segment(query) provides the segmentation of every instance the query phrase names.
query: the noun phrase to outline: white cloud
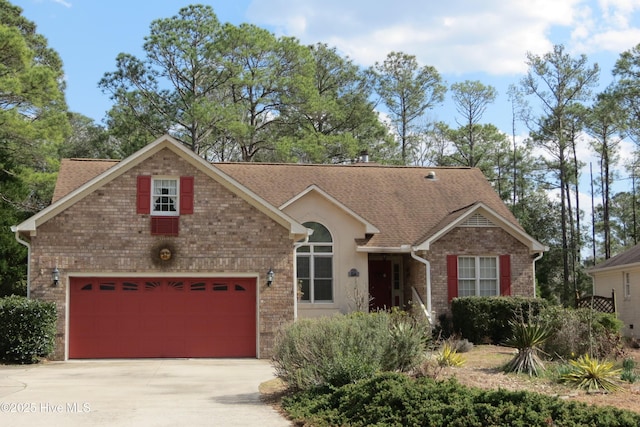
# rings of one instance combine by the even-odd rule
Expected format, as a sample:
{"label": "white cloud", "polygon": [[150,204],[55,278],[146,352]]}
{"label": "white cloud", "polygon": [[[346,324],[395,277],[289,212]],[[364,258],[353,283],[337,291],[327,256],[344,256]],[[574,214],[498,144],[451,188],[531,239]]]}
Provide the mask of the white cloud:
{"label": "white cloud", "polygon": [[70,8],[72,7],[72,5],[71,3],[64,0],[53,0],[53,2],[61,5],[65,7]]}
{"label": "white cloud", "polygon": [[[521,0],[505,2],[500,0],[486,0],[482,2],[473,2],[466,0],[452,0],[445,2],[420,2],[413,0],[404,0],[373,2],[361,0],[344,1],[330,0],[310,0],[295,3],[287,0],[254,0],[249,8],[248,17],[259,25],[269,25],[280,34],[297,36],[303,43],[325,42],[337,48],[360,64],[367,66],[384,59],[390,51],[400,51],[416,55],[421,63],[433,65],[441,72],[454,74],[481,71],[496,75],[519,73],[525,70],[524,58],[527,51],[539,54],[549,51],[554,43],[548,36],[553,27],[568,28],[575,24],[582,0]],[[586,29],[576,35],[582,40],[587,35]]]}

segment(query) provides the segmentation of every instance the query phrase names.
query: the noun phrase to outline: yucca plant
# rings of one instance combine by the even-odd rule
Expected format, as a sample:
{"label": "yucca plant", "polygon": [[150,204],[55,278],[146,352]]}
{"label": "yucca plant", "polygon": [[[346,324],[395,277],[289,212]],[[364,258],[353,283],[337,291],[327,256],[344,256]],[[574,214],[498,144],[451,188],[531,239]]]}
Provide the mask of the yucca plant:
{"label": "yucca plant", "polygon": [[512,336],[505,344],[518,350],[516,355],[503,369],[507,372],[523,373],[525,372],[530,376],[538,376],[541,371],[544,370],[544,364],[538,353],[541,351],[539,347],[543,345],[545,341],[552,336],[552,331],[547,325],[535,323],[515,322],[510,322],[512,329]]}
{"label": "yucca plant", "polygon": [[600,361],[596,358],[592,358],[586,354],[577,359],[569,361],[570,369],[565,373],[560,376],[560,381],[574,385],[578,388],[593,391],[602,390],[612,392],[619,391],[621,388],[617,380],[621,373],[621,369],[614,369],[614,363],[606,361]]}
{"label": "yucca plant", "polygon": [[464,357],[460,354],[457,351],[449,342],[445,342],[442,347],[436,358],[439,366],[451,366],[456,367],[464,365],[465,361]]}

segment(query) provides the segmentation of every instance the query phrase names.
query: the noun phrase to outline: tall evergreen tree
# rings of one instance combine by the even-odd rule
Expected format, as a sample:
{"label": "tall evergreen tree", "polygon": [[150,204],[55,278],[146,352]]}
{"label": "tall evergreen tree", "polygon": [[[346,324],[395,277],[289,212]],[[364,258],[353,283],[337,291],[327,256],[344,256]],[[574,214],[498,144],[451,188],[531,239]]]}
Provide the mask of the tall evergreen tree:
{"label": "tall evergreen tree", "polygon": [[446,88],[437,70],[431,66],[419,66],[415,56],[399,52],[390,52],[383,63],[376,63],[372,70],[376,77],[376,90],[389,112],[391,122],[399,143],[402,163],[407,164],[421,137],[421,129],[416,126],[418,120],[425,115],[426,111],[443,101]]}
{"label": "tall evergreen tree", "polygon": [[56,52],[47,47],[47,40],[36,32],[36,26],[22,16],[22,10],[4,0],[0,0],[0,227],[3,231],[0,235],[0,295],[24,292],[26,256],[26,249],[17,243],[9,228],[49,204],[57,167],[56,147],[69,132],[64,91],[62,63]]}
{"label": "tall evergreen tree", "polygon": [[537,100],[542,115],[535,117],[529,117],[529,124],[537,144],[546,150],[553,160],[549,164],[555,174],[560,195],[560,219],[562,242],[563,275],[562,303],[569,304],[573,301],[571,284],[576,287],[575,274],[571,274],[579,254],[579,248],[572,246],[572,235],[579,232],[572,225],[574,220],[570,210],[570,185],[578,178],[571,156],[575,134],[570,115],[575,104],[589,99],[591,94],[590,90],[598,83],[599,69],[598,65],[589,66],[586,55],[573,58],[564,51],[564,45],[555,45],[552,51],[541,56],[527,53],[528,74],[521,80],[521,85],[526,94]]}

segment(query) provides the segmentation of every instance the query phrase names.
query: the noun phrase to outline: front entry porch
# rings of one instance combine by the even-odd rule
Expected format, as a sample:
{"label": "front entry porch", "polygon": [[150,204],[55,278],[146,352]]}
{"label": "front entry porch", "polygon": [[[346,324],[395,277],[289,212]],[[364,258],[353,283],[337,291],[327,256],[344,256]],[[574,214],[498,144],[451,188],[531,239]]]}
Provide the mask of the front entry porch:
{"label": "front entry porch", "polygon": [[368,260],[369,282],[369,311],[386,310],[395,307],[404,308],[405,303],[411,298],[406,298],[404,294],[404,282],[402,273],[403,269],[403,260],[401,256],[393,256],[381,255],[383,256],[370,255]]}

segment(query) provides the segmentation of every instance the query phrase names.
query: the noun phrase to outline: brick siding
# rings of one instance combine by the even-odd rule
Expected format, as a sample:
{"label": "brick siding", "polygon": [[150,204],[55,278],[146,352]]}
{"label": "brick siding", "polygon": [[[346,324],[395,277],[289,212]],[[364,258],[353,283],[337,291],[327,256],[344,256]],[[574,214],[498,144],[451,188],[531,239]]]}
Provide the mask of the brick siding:
{"label": "brick siding", "polygon": [[[102,275],[132,273],[154,276],[183,273],[187,276],[195,273],[233,276],[237,273],[260,274],[260,280],[257,284],[259,296],[259,349],[261,357],[270,357],[275,333],[280,326],[293,320],[293,243],[289,235],[289,231],[201,172],[170,150],[164,149],[100,188],[40,226],[32,238],[31,273],[31,297],[53,301],[57,304],[58,316],[55,359],[64,359],[66,321],[67,279],[70,274],[87,273]],[[179,216],[179,237],[152,236],[150,232],[150,215],[136,215],[136,180],[138,175],[195,176],[194,214]],[[152,248],[161,242],[169,242],[175,248],[174,259],[170,267],[156,265],[152,260]],[[51,270],[55,265],[61,271],[61,283],[55,288],[51,282]],[[266,288],[265,274],[271,266],[275,270],[276,276],[273,286]]]}
{"label": "brick siding", "polygon": [[[534,296],[534,275],[532,258],[527,247],[500,228],[494,227],[457,227],[432,244],[430,251],[417,254],[430,261],[431,271],[432,307],[437,322],[438,316],[449,311],[447,280],[447,268],[446,259],[447,255],[492,256],[511,254],[511,296]],[[409,286],[415,286],[426,303],[426,270],[424,265],[408,257],[408,280]]]}

